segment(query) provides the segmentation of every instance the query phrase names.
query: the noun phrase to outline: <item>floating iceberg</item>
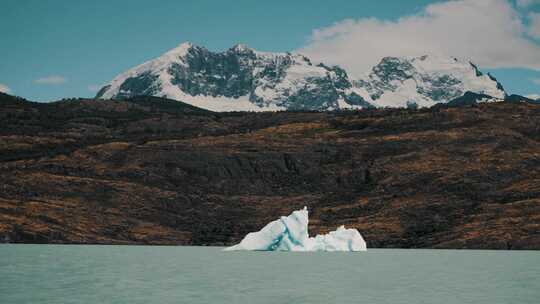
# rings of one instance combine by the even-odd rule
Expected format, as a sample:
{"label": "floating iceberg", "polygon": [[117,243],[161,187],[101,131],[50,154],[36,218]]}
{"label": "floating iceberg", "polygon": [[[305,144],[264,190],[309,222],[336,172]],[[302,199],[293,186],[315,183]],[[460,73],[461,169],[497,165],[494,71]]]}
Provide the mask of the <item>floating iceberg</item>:
{"label": "floating iceberg", "polygon": [[249,233],[239,244],[226,248],[227,251],[245,250],[262,251],[366,251],[366,244],[359,232],[355,229],[346,229],[343,225],[336,230],[324,235],[318,235],[315,237],[309,237],[308,232],[308,211],[306,206],[304,209],[292,212],[288,217],[284,216],[277,220],[271,222],[257,232]]}

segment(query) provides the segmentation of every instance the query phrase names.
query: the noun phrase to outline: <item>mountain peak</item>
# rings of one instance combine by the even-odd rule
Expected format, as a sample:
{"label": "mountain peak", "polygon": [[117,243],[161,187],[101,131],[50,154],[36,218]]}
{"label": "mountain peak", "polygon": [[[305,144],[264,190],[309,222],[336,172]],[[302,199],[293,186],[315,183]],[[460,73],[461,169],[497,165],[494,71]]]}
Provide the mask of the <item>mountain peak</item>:
{"label": "mountain peak", "polygon": [[179,44],[177,48],[185,48],[187,49],[193,47],[194,45],[193,43],[189,41],[186,41]]}
{"label": "mountain peak", "polygon": [[190,49],[197,48],[193,43],[189,42],[183,42],[176,47],[166,52],[164,55],[169,56],[181,57],[188,53]]}
{"label": "mountain peak", "polygon": [[478,67],[469,61],[453,57],[436,54],[418,56],[392,57],[385,57],[372,69],[371,74],[357,82],[357,87],[368,92],[363,96],[368,102],[385,107],[404,107],[413,100],[418,106],[428,107],[438,103],[443,103],[458,97],[469,91],[480,94],[488,95],[498,99],[503,99],[506,94],[503,88],[494,77],[482,73]]}
{"label": "mountain peak", "polygon": [[254,50],[250,48],[245,44],[237,44],[230,48],[231,51],[241,52],[252,51]]}

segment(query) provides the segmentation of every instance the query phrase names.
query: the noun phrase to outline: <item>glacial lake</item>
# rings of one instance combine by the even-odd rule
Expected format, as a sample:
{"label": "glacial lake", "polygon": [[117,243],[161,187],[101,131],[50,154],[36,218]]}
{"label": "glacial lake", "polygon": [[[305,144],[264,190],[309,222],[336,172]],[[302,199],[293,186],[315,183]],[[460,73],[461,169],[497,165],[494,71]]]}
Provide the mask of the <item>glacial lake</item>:
{"label": "glacial lake", "polygon": [[9,245],[0,245],[0,303],[205,303],[406,303],[410,304],[421,303],[540,303],[540,252],[528,251],[423,250],[372,249],[363,253],[222,252],[218,247],[117,246],[55,245]]}

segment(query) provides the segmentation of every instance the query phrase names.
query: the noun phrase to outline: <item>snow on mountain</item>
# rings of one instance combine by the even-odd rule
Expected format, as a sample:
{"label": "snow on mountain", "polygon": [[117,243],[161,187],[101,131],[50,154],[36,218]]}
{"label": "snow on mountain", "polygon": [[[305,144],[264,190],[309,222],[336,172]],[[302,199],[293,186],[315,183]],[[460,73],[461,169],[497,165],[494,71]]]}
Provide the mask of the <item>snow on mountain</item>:
{"label": "snow on mountain", "polygon": [[135,67],[119,75],[99,91],[96,97],[105,99],[124,98],[139,95],[149,95],[169,98],[181,101],[203,108],[216,111],[256,111],[289,110],[327,110],[347,108],[358,109],[371,106],[362,99],[354,90],[346,72],[338,67],[329,67],[322,64],[315,65],[307,58],[299,54],[258,52],[243,45],[237,45],[223,52],[212,52],[204,48],[187,43],[183,44],[157,58]]}
{"label": "snow on mountain", "polygon": [[491,96],[495,99],[504,99],[506,94],[501,84],[489,74],[484,74],[472,63],[453,58],[426,55],[419,57],[385,57],[372,69],[371,73],[362,79],[355,81],[355,87],[362,90],[360,94],[365,100],[379,107],[404,107],[411,106],[428,107],[440,103],[444,103],[464,95],[467,91]]}
{"label": "snow on mountain", "polygon": [[408,57],[385,57],[367,76],[357,80],[350,79],[345,70],[335,66],[331,67],[321,63],[315,64],[301,54],[260,52],[243,45],[237,45],[223,52],[213,52],[190,43],[184,43],[159,57],[135,67],[119,75],[97,93],[97,98],[114,99],[143,95],[164,97],[181,101],[206,109],[217,111],[255,111],[359,109],[371,107],[427,107],[440,103],[445,103],[470,92],[492,96],[495,100],[504,99],[506,94],[502,86],[489,74],[483,74],[473,63],[452,58],[434,56]]}

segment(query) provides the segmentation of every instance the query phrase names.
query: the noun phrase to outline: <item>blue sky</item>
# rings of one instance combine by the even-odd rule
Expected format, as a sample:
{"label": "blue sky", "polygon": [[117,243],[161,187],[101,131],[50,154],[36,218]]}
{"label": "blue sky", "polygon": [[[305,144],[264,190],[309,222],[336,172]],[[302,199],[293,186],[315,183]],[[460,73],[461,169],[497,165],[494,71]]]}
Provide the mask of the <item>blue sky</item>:
{"label": "blue sky", "polygon": [[[371,17],[382,22],[397,22],[405,16],[423,15],[427,5],[440,1],[415,0],[355,1],[351,0],[267,1],[240,0],[230,1],[144,1],[140,0],[122,1],[83,1],[61,0],[52,1],[30,0],[2,0],[0,4],[0,30],[2,41],[0,48],[0,86],[8,87],[11,93],[33,100],[46,101],[69,97],[89,97],[95,95],[96,86],[102,85],[124,70],[155,57],[185,41],[189,41],[213,50],[223,50],[237,43],[244,43],[256,49],[267,51],[291,51],[305,48],[313,53],[313,30],[330,28],[346,19],[361,21]],[[495,65],[487,69],[502,81],[507,91],[521,94],[540,93],[540,68],[529,69],[526,62],[510,62],[503,69]],[[540,12],[540,2],[533,0],[522,0],[519,6],[512,0],[511,5],[522,19],[524,26],[531,24],[533,19],[527,19],[533,12]],[[515,54],[524,58],[528,56],[535,60],[534,54]],[[538,45],[539,41],[532,37],[527,37],[531,43]],[[507,0],[484,0],[501,2]]]}

